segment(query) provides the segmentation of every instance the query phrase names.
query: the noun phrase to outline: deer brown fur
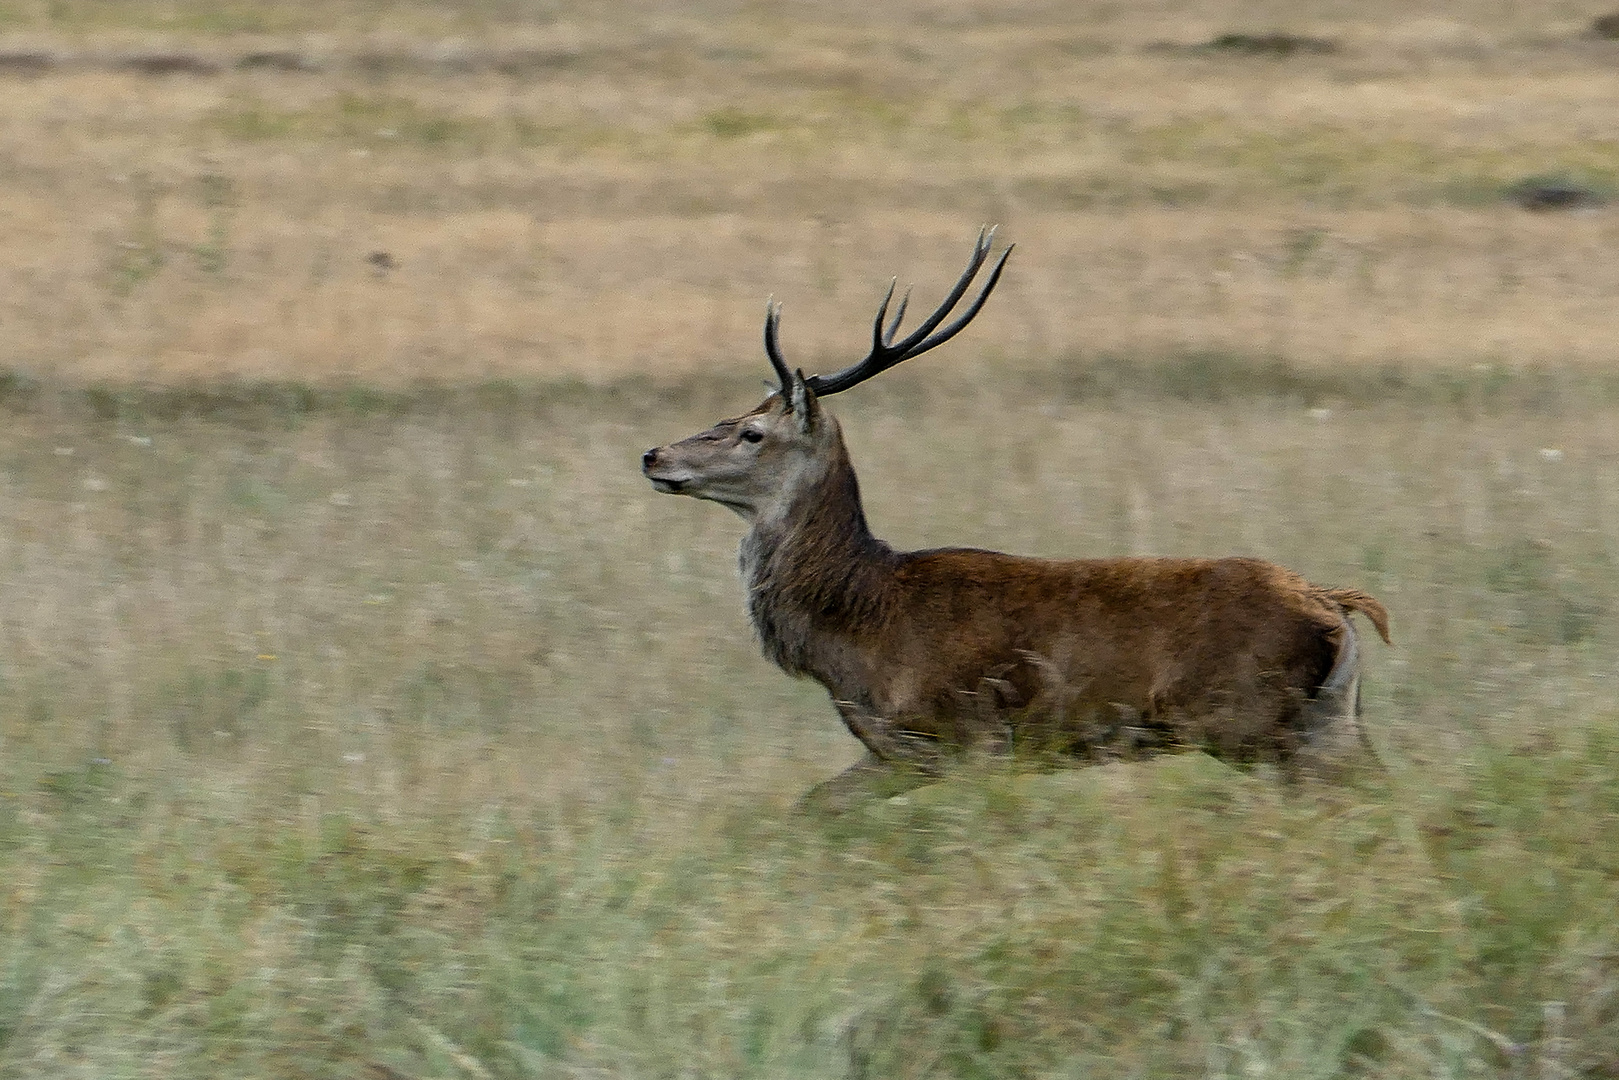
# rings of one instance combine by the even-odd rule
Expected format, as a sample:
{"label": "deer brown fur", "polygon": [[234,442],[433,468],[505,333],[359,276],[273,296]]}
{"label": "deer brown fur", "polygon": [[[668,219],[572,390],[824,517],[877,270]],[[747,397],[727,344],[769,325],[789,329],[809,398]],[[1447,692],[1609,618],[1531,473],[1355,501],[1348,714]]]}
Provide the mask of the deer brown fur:
{"label": "deer brown fur", "polygon": [[[816,381],[836,392],[892,364],[895,349],[938,344],[927,336],[964,289],[959,286],[944,308],[897,348],[878,318],[872,357],[829,379],[784,370],[774,338],[776,311],[767,320],[767,349],[784,385],[751,413],[643,455],[643,471],[659,490],[719,501],[749,522],[740,557],[750,616],[766,655],[791,675],[814,678],[828,690],[847,727],[869,750],[865,760],[818,790],[820,798],[837,798],[896,768],[913,777],[937,775],[945,749],[979,745],[1000,751],[1027,742],[1093,761],[1196,747],[1231,762],[1274,761],[1288,771],[1332,772],[1370,753],[1358,723],[1359,653],[1349,612],[1363,613],[1388,642],[1387,612],[1377,600],[1358,590],[1321,588],[1279,565],[1248,558],[1136,558],[1045,560],[963,548],[899,552],[871,534],[839,424],[817,399]],[[944,339],[965,325],[992,289],[1005,256],[968,314],[934,338]]]}

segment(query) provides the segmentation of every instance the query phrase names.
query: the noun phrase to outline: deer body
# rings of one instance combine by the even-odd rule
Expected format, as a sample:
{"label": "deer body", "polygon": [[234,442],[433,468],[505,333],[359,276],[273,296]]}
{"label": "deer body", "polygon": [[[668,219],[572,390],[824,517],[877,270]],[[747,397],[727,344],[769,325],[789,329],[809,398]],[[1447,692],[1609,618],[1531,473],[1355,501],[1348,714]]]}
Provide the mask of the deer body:
{"label": "deer body", "polygon": [[766,655],[791,675],[814,678],[827,689],[848,728],[868,749],[868,759],[822,789],[834,796],[883,768],[906,766],[913,774],[936,775],[944,748],[1034,743],[1092,760],[1196,747],[1232,761],[1266,760],[1331,770],[1342,758],[1367,752],[1358,720],[1359,653],[1349,611],[1364,612],[1387,641],[1387,614],[1376,600],[1356,590],[1320,588],[1281,566],[1253,559],[1139,558],[1044,560],[960,547],[900,553],[871,534],[861,505],[858,482],[835,418],[820,405],[816,392],[833,393],[948,337],[966,324],[993,286],[1000,264],[966,317],[927,339],[988,252],[983,239],[948,305],[897,348],[879,313],[872,357],[828,380],[787,371],[775,343],[775,308],[767,321],[767,348],[783,386],[751,413],[643,455],[643,471],[658,489],[721,502],[749,523],[739,556],[750,616]]}

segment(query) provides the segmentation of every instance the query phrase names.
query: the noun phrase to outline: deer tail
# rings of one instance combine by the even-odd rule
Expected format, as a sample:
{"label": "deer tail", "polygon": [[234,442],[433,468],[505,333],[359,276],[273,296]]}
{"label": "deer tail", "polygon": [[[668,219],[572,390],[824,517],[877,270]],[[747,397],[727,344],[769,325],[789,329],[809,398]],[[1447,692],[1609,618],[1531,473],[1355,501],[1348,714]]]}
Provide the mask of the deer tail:
{"label": "deer tail", "polygon": [[1326,597],[1347,611],[1362,613],[1371,621],[1379,634],[1386,644],[1392,644],[1389,628],[1389,617],[1386,609],[1378,600],[1366,593],[1355,589],[1330,589],[1324,591]]}

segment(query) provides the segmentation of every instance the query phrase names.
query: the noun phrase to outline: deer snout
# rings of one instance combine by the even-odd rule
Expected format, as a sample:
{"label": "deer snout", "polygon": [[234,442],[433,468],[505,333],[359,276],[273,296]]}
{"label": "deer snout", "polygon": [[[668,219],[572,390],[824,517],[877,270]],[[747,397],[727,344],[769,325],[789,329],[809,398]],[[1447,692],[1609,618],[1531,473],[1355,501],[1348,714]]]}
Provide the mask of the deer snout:
{"label": "deer snout", "polygon": [[654,475],[654,469],[658,468],[663,462],[659,455],[659,448],[653,448],[645,452],[641,457],[643,474],[651,480],[656,490],[666,493],[681,493],[685,485],[685,480],[668,478]]}

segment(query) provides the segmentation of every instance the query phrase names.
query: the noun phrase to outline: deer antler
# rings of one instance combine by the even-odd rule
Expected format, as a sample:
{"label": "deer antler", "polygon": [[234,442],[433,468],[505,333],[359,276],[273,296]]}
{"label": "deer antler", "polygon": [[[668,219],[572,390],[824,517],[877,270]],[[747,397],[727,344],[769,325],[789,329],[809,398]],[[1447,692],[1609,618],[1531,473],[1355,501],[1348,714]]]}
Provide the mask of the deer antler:
{"label": "deer antler", "polygon": [[[963,313],[942,329],[937,329],[966,294],[990,253],[996,228],[986,226],[980,233],[965,270],[939,307],[909,334],[898,342],[893,341],[907,308],[910,291],[903,295],[891,321],[884,325],[898,280],[892,283],[874,319],[872,351],[862,360],[830,375],[812,375],[805,383],[819,398],[846,390],[904,361],[928,351],[956,336],[978,313],[997,284],[1005,264],[1015,244],[1007,247],[995,264],[980,292]],[[778,338],[781,305],[768,301],[764,333],[765,350],[785,392],[791,382],[790,371],[783,359]]]}

